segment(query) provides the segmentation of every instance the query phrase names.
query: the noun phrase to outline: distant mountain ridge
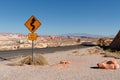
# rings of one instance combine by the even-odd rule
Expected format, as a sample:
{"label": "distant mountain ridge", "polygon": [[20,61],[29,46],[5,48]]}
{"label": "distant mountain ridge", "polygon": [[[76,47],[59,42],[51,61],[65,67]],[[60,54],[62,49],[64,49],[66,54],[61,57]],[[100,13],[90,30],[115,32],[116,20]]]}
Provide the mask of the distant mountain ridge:
{"label": "distant mountain ridge", "polygon": [[76,36],[85,37],[98,38],[104,38],[102,37],[110,38],[114,38],[115,36],[116,35],[111,35],[107,36],[103,35],[97,35],[84,33],[70,33],[68,34],[64,34],[61,36]]}
{"label": "distant mountain ridge", "polygon": [[[115,36],[116,35],[111,35],[107,36],[103,35],[97,35],[85,33],[67,33],[69,34],[55,35],[58,36],[78,36],[84,38],[114,38]],[[0,33],[0,34],[5,35],[27,35],[27,34],[13,33]],[[56,36],[54,35],[40,35],[43,36]],[[38,35],[39,37],[39,34]]]}

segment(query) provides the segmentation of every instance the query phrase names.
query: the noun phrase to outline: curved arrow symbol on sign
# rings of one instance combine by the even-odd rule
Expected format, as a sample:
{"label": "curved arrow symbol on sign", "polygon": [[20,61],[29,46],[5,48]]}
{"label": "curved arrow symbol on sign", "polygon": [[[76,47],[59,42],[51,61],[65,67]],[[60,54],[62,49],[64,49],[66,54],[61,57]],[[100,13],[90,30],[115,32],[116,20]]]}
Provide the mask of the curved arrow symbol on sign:
{"label": "curved arrow symbol on sign", "polygon": [[35,26],[33,25],[36,20],[34,19],[36,18],[32,18],[32,22],[30,24],[32,27],[32,32],[35,28]]}

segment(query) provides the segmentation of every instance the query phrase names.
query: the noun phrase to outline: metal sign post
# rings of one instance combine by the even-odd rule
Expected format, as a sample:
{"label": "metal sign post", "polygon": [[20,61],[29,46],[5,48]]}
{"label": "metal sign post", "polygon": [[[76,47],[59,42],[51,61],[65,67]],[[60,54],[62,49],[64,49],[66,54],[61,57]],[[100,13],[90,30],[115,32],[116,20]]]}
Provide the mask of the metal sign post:
{"label": "metal sign post", "polygon": [[32,16],[26,21],[25,25],[31,33],[28,34],[28,40],[32,40],[32,60],[34,63],[34,40],[38,39],[37,38],[37,34],[35,33],[34,33],[38,28],[41,24],[39,21],[40,20],[36,20],[38,19],[33,16]]}
{"label": "metal sign post", "polygon": [[34,40],[32,40],[32,60],[34,63]]}

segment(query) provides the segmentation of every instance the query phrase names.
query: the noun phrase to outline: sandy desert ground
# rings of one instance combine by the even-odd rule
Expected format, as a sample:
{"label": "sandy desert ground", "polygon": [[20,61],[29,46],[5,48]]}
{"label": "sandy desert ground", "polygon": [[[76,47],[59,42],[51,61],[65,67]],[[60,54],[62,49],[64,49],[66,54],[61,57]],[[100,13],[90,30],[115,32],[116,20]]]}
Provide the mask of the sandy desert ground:
{"label": "sandy desert ground", "polygon": [[[101,62],[101,61],[114,59],[114,57],[102,57],[104,56],[100,53],[105,53],[105,51],[101,48],[98,45],[97,47],[98,42],[101,44],[107,44],[107,45],[114,39],[107,39],[89,38],[83,38],[76,36],[38,36],[38,38],[35,42],[34,47],[37,48],[55,47],[64,46],[74,45],[78,45],[82,44],[88,46],[86,47],[68,50],[66,51],[58,51],[51,53],[46,53],[42,54],[47,60],[49,64],[50,65],[41,66],[27,65],[21,66],[15,65],[15,64],[18,59],[19,58],[10,60],[0,61],[0,80],[120,80],[120,75],[119,77],[120,71],[120,69],[114,70],[99,69],[97,66],[97,63]],[[1,39],[0,40],[0,51],[11,50],[23,49],[27,48],[31,48],[31,41],[28,40],[26,35],[14,34],[0,34]],[[60,64],[60,61],[69,61],[69,64]],[[115,59],[119,62],[117,63],[120,64],[120,59]],[[95,46],[91,46],[91,44],[93,45]]]}
{"label": "sandy desert ground", "polygon": [[[119,77],[120,71],[120,69],[114,70],[98,69],[97,67],[97,63],[106,60],[110,60],[115,58],[104,57],[100,54],[102,50],[98,47],[94,46],[95,47],[80,48],[67,51],[62,51],[51,53],[43,54],[43,55],[47,60],[49,64],[50,65],[42,66],[35,66],[31,65],[17,66],[11,65],[15,63],[14,62],[13,60],[5,61],[1,61],[0,64],[0,80],[120,80],[120,75]],[[59,64],[61,60],[66,60],[72,62],[69,64]],[[116,59],[118,62],[120,65],[120,60],[118,59]]]}

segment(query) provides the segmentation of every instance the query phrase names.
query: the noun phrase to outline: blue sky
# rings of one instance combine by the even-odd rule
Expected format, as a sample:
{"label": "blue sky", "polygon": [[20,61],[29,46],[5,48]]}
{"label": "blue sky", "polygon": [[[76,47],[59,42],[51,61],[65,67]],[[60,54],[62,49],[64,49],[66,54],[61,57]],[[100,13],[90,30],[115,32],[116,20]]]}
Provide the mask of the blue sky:
{"label": "blue sky", "polygon": [[24,24],[33,14],[42,24],[38,29],[36,32],[37,33],[41,35],[57,35],[71,33],[84,33],[100,35],[116,35],[120,28],[120,0],[0,0],[0,32],[15,33],[19,33],[26,34],[30,33],[28,29],[27,29]]}

